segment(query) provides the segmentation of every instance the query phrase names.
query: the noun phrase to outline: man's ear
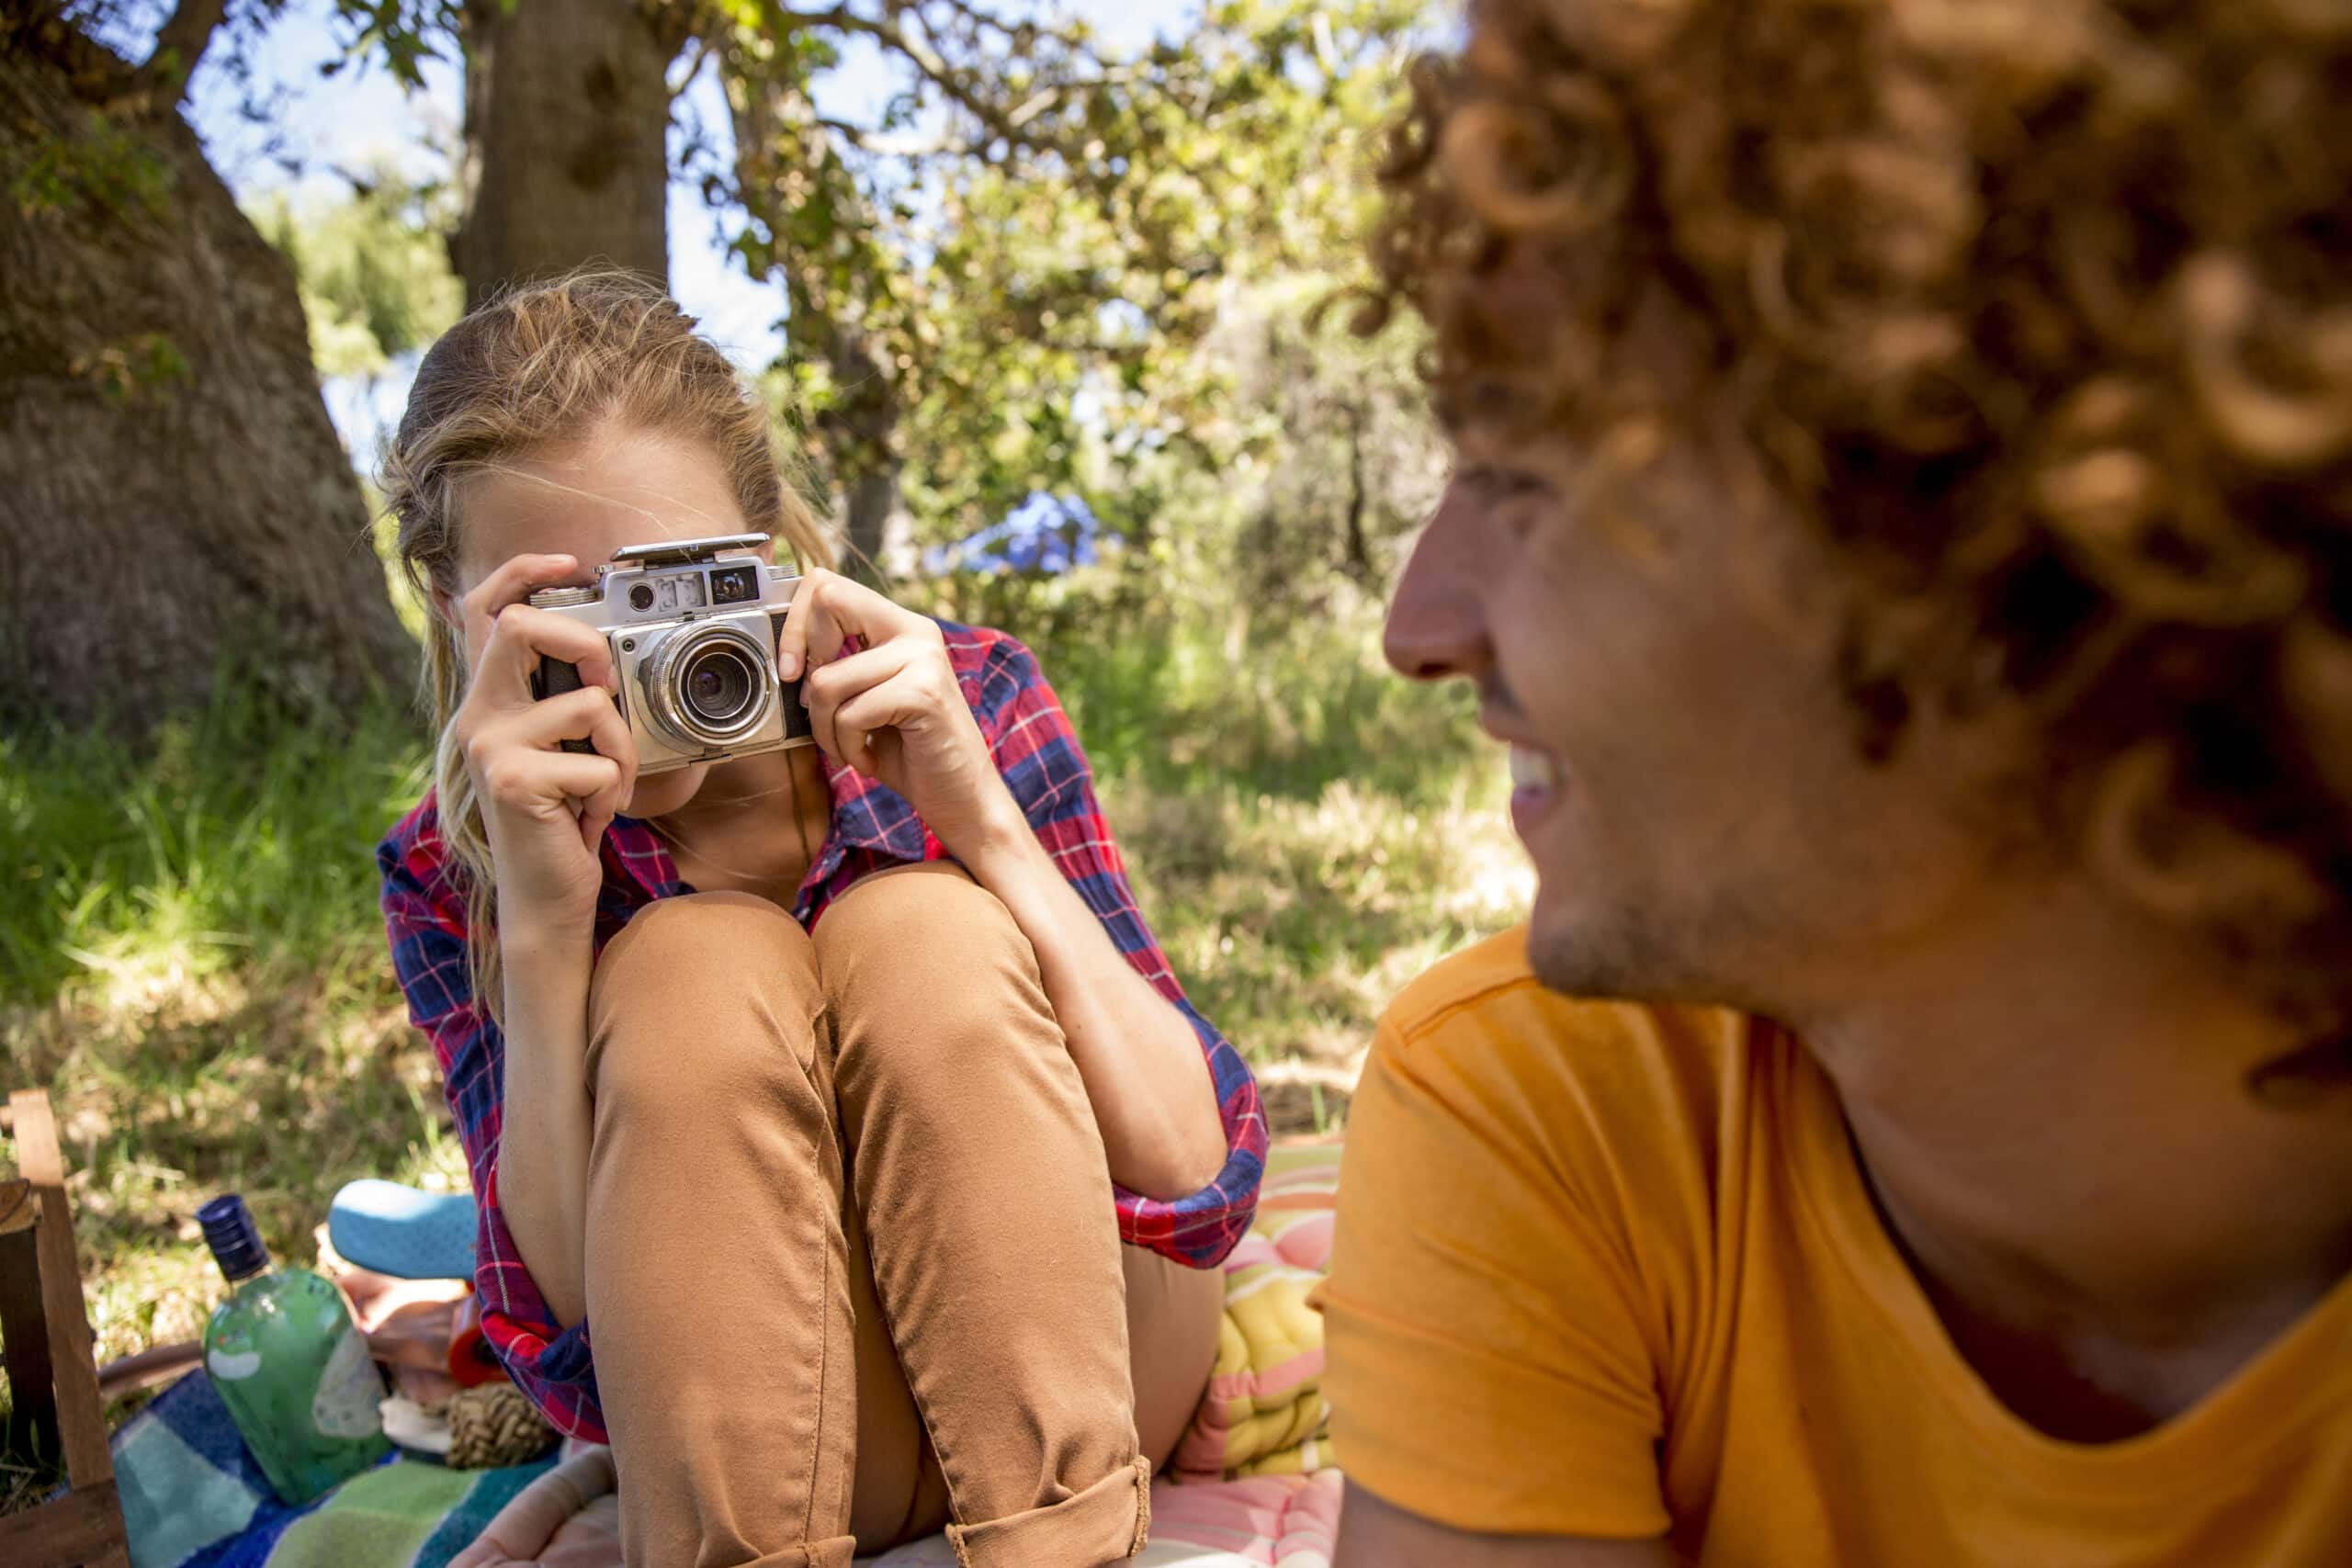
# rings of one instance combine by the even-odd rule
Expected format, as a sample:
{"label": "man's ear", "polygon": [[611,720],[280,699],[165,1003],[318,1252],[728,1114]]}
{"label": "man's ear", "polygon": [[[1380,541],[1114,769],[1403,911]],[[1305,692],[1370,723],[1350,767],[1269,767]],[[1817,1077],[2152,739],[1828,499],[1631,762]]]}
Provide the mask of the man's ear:
{"label": "man's ear", "polygon": [[435,583],[427,591],[432,614],[454,631],[463,633],[462,613],[457,595]]}

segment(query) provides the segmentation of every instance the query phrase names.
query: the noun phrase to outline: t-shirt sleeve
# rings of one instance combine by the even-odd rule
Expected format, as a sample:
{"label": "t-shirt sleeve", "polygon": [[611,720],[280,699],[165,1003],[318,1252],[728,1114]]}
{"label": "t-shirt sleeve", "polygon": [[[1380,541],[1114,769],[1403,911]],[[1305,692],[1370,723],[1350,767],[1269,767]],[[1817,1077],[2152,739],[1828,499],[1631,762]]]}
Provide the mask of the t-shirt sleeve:
{"label": "t-shirt sleeve", "polygon": [[1525,1068],[1508,999],[1454,1008],[1415,1030],[1385,1019],[1349,1114],[1331,1274],[1322,1292],[1335,1453],[1351,1479],[1396,1506],[1453,1528],[1484,1532],[1629,1539],[1657,1537],[1668,1528],[1657,1460],[1664,1425],[1654,1311],[1646,1307],[1622,1221],[1589,1185],[1573,1151],[1574,1108],[1553,1103],[1557,1079]]}

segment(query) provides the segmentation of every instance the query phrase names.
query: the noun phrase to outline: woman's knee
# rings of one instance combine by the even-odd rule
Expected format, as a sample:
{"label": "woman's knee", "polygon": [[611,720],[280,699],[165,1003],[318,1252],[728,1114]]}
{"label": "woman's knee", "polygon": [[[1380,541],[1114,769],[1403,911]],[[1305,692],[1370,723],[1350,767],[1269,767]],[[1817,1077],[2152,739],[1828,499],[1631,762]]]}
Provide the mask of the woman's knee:
{"label": "woman's knee", "polygon": [[662,898],[639,910],[606,947],[597,964],[589,997],[589,1083],[600,1099],[616,1094],[639,1103],[678,1095],[706,1107],[723,1086],[788,1070],[805,1077],[815,1066],[814,1033],[824,1005],[808,936],[788,914],[768,901],[745,894],[714,893]]}
{"label": "woman's knee", "polygon": [[945,1088],[974,1063],[974,1051],[1029,1050],[1067,1059],[1064,1043],[1044,987],[1035,950],[1004,904],[951,863],[928,863],[880,874],[854,886],[828,910],[814,932],[820,972],[833,1014],[844,1080],[882,1076]]}
{"label": "woman's knee", "polygon": [[1005,905],[951,862],[928,862],[879,873],[854,885],[830,908],[815,930],[814,945],[824,984],[836,1001],[849,1007],[908,998],[948,1008],[988,988],[1026,987],[1044,997],[1035,950]]}

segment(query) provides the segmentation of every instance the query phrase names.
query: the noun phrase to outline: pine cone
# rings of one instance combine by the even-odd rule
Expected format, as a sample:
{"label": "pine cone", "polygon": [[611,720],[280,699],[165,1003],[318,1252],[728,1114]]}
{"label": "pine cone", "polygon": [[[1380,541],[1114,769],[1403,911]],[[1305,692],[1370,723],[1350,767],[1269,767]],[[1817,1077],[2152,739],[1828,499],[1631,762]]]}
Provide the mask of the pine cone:
{"label": "pine cone", "polygon": [[452,1468],[475,1469],[515,1465],[537,1459],[555,1444],[558,1435],[526,1397],[511,1382],[496,1382],[460,1391],[450,1399],[447,1411],[452,1444],[446,1462]]}

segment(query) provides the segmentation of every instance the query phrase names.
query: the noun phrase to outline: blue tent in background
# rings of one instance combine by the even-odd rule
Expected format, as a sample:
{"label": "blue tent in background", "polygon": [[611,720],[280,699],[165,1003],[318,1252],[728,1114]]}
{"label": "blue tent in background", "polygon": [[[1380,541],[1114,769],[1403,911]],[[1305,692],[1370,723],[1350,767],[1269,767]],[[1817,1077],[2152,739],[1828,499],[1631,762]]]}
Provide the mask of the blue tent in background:
{"label": "blue tent in background", "polygon": [[1080,497],[1035,491],[1005,518],[954,544],[926,550],[924,570],[934,575],[956,570],[1033,572],[1051,576],[1096,562],[1099,542],[1115,540]]}

